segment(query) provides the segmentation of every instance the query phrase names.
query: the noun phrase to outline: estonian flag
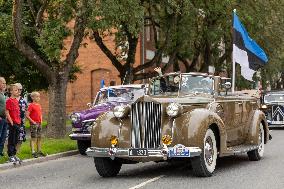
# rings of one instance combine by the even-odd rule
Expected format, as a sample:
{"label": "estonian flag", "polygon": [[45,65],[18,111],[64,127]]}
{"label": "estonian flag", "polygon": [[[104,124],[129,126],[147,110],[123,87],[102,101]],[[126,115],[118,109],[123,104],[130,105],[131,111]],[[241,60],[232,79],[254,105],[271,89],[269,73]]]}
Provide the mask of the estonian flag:
{"label": "estonian flag", "polygon": [[233,63],[237,63],[240,64],[241,68],[241,73],[244,78],[248,80],[252,81],[253,74],[254,74],[256,70],[263,66],[267,63],[268,59],[265,53],[254,40],[250,38],[246,30],[240,21],[234,10],[233,27]]}

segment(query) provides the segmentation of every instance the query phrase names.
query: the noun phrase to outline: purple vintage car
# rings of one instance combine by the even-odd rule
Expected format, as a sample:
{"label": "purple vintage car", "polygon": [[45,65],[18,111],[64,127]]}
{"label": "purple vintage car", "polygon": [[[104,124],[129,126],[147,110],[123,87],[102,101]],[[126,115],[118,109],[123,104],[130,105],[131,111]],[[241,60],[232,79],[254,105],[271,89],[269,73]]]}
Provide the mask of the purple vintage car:
{"label": "purple vintage car", "polygon": [[123,104],[128,104],[134,101],[138,98],[144,95],[146,90],[145,85],[141,84],[135,84],[131,85],[123,85],[107,87],[101,89],[97,94],[93,104],[89,104],[90,109],[71,113],[70,117],[72,122],[72,134],[69,135],[72,140],[77,140],[78,149],[80,154],[84,155],[87,148],[91,146],[91,135],[90,133],[92,124],[101,113],[111,110],[118,105]]}

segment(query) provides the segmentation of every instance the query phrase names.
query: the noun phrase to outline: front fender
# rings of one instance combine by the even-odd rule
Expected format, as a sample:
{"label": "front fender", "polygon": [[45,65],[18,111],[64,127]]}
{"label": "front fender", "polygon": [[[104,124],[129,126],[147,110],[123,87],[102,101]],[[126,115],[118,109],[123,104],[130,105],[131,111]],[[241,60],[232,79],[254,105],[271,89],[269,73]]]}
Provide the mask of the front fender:
{"label": "front fender", "polygon": [[190,147],[191,146],[199,147],[203,150],[203,140],[206,132],[209,127],[215,125],[218,129],[218,130],[220,138],[220,149],[226,149],[226,140],[227,136],[225,131],[225,127],[223,122],[221,118],[215,113],[207,109],[201,108],[199,109],[194,109],[193,111],[185,113],[174,120],[174,137],[173,142],[179,144],[183,144]]}
{"label": "front fender", "polygon": [[130,130],[130,119],[122,119],[120,120],[116,118],[113,114],[113,112],[106,112],[102,114],[96,119],[96,120],[95,124],[93,126],[91,139],[93,147],[108,148],[111,146],[110,141],[111,136],[116,136],[119,138],[118,142],[118,146],[122,148],[125,148],[130,147],[130,134],[129,136]]}
{"label": "front fender", "polygon": [[253,115],[248,123],[248,134],[246,143],[251,144],[256,144],[257,146],[258,142],[259,128],[258,126],[261,124],[263,125],[265,133],[265,144],[268,142],[269,138],[269,131],[268,124],[266,120],[265,114],[261,111],[259,110],[255,110]]}

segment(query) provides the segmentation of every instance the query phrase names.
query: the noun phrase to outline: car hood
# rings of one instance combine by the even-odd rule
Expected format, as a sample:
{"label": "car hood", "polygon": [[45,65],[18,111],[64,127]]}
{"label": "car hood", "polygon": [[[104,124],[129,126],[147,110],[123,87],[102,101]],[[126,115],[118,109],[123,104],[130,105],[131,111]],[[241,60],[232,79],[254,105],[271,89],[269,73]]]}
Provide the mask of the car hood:
{"label": "car hood", "polygon": [[125,102],[106,102],[95,106],[89,109],[81,111],[75,112],[73,113],[76,113],[80,115],[80,121],[79,121],[76,123],[72,123],[73,127],[82,127],[82,122],[86,120],[92,120],[97,118],[101,113],[112,110],[115,106],[123,104],[128,104]]}

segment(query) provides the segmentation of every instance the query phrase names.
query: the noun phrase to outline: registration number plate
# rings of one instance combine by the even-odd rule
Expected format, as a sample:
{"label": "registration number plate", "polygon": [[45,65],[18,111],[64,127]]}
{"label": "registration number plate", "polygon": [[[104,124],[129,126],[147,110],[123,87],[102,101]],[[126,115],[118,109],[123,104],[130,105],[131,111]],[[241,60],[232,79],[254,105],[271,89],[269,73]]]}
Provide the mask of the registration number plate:
{"label": "registration number plate", "polygon": [[129,149],[129,156],[134,157],[147,157],[148,155],[148,150],[147,149],[139,148],[137,149]]}
{"label": "registration number plate", "polygon": [[182,145],[177,145],[173,147],[174,148],[169,149],[168,155],[170,156],[168,157],[190,157],[190,150],[184,146]]}

